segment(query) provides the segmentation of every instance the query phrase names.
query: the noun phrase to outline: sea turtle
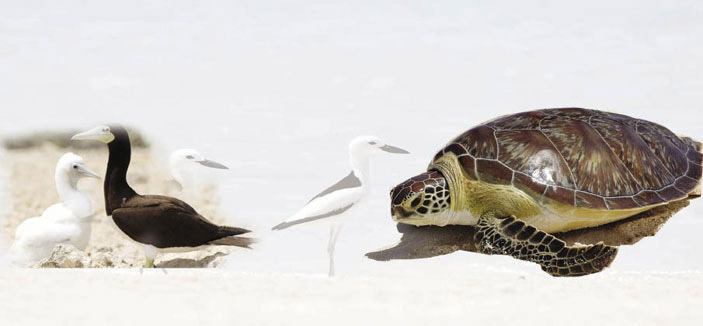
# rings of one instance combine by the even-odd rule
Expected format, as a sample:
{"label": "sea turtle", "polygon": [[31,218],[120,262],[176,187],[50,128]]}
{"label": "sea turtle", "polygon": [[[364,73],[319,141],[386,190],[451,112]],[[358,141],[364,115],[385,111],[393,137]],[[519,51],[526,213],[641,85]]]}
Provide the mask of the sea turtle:
{"label": "sea turtle", "polygon": [[701,143],[690,138],[676,135],[661,125],[619,114],[579,108],[561,108],[531,111],[500,117],[470,129],[449,142],[433,159],[427,171],[400,184],[391,191],[391,210],[394,221],[415,225],[470,225],[476,228],[474,239],[480,253],[501,254],[540,264],[543,270],[554,276],[580,276],[601,271],[615,258],[617,247],[602,244],[570,246],[550,233],[589,228],[621,220],[669,203],[701,196]]}

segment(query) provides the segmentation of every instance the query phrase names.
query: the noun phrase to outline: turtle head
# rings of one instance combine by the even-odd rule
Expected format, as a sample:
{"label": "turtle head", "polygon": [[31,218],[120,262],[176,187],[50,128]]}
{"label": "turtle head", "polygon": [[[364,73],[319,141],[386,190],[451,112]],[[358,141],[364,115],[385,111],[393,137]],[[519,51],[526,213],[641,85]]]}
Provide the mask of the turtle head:
{"label": "turtle head", "polygon": [[450,206],[451,200],[449,188],[446,180],[442,174],[436,171],[432,170],[413,177],[395,187],[390,193],[391,199],[391,213],[394,221],[406,224],[410,224],[419,226],[424,225],[441,225],[446,224],[447,218],[450,214]]}

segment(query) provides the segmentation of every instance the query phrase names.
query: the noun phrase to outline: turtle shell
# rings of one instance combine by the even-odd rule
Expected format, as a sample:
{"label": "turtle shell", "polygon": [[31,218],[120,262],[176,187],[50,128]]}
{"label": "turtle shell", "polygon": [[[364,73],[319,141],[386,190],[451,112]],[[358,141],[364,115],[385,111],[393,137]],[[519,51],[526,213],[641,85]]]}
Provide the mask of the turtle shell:
{"label": "turtle shell", "polygon": [[702,158],[700,143],[686,137],[679,137],[666,128],[655,123],[618,114],[578,108],[561,108],[525,112],[498,118],[468,130],[453,140],[438,153],[435,159],[449,152],[455,153],[468,178],[490,183],[511,185],[539,199],[546,198],[579,208],[603,210],[624,210],[660,204],[688,197],[700,183]]}

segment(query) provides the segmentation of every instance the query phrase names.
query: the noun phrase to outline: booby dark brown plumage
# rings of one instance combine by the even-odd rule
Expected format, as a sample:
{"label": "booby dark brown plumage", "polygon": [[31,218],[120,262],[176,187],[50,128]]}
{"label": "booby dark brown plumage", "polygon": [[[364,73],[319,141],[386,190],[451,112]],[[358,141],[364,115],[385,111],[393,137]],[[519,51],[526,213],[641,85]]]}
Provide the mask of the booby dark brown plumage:
{"label": "booby dark brown plumage", "polygon": [[118,228],[134,241],[160,249],[177,248],[194,248],[206,245],[230,245],[248,248],[253,241],[248,238],[234,237],[251,231],[241,228],[216,225],[197,213],[195,209],[183,201],[172,197],[153,195],[139,195],[127,183],[126,177],[131,157],[131,148],[129,136],[125,128],[119,125],[113,125],[100,127],[73,137],[78,140],[86,139],[99,140],[107,143],[109,150],[108,166],[104,183],[104,193],[106,214],[112,218]]}

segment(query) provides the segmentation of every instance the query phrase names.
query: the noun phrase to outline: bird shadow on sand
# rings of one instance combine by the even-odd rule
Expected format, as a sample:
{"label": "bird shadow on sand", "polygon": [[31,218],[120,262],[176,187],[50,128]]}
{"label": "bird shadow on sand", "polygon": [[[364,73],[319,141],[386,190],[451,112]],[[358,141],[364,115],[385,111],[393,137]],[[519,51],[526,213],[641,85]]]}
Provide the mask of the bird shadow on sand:
{"label": "bird shadow on sand", "polygon": [[221,262],[219,258],[227,256],[227,254],[222,252],[218,252],[211,255],[206,256],[198,259],[184,258],[176,258],[159,262],[156,266],[158,268],[199,268],[216,267]]}

